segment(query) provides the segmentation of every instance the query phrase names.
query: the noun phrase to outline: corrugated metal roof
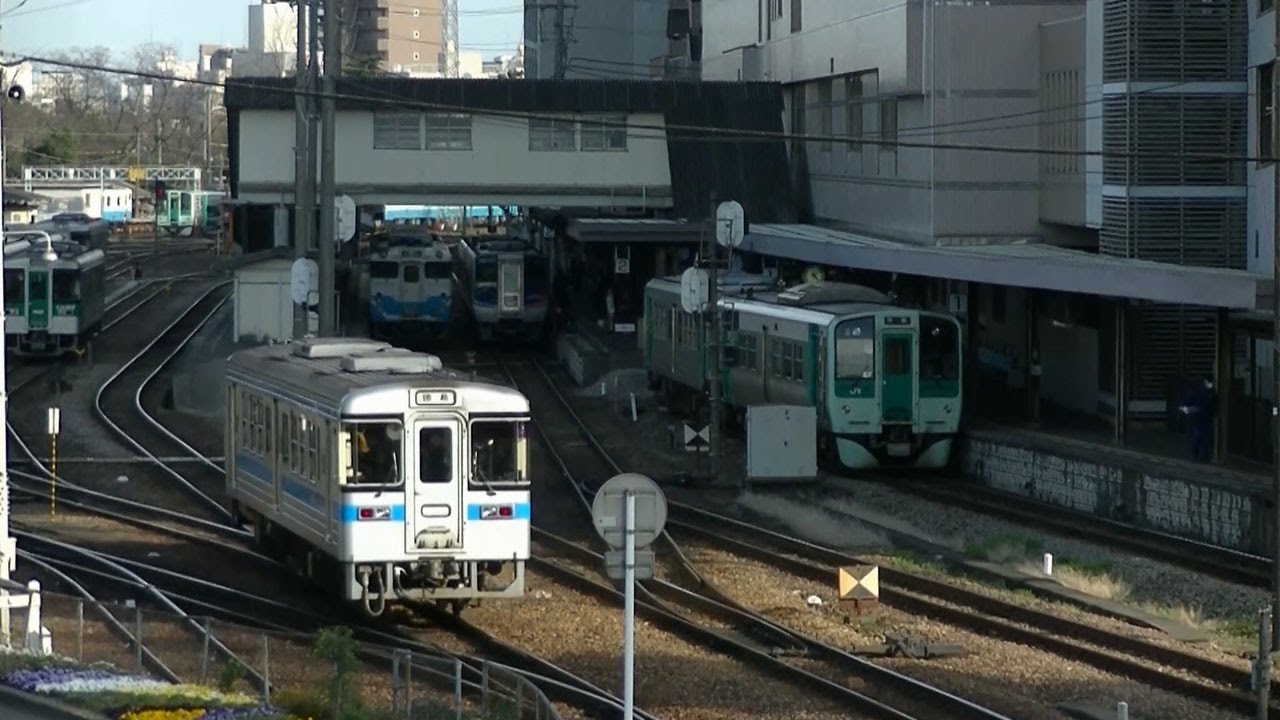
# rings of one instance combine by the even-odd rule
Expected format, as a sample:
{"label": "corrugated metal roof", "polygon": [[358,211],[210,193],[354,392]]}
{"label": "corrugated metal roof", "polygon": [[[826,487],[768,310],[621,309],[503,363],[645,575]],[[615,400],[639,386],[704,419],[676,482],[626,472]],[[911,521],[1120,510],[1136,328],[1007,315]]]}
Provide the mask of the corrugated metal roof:
{"label": "corrugated metal roof", "polygon": [[[662,113],[668,125],[782,133],[783,97],[781,84],[760,82],[698,82],[642,80],[421,79],[397,77],[339,79],[338,84],[338,109],[404,108],[403,103],[420,103],[451,108],[514,113]],[[675,214],[684,218],[705,218],[710,216],[712,191],[720,200],[733,199],[742,204],[748,217],[757,222],[795,222],[796,210],[790,184],[776,180],[792,176],[784,140],[755,137],[737,138],[671,130],[668,134],[668,149]],[[229,117],[233,195],[238,185],[236,152],[240,109],[294,110],[293,80],[288,78],[243,78],[228,80],[223,98]]]}
{"label": "corrugated metal roof", "polygon": [[1024,244],[953,247],[922,246],[879,239],[810,225],[755,223],[750,226],[741,249],[767,255],[811,263],[1020,287],[1080,293],[1099,296],[1232,309],[1255,309],[1269,307],[1273,283],[1269,276],[1238,270],[1185,266],[1104,256],[1046,245]]}

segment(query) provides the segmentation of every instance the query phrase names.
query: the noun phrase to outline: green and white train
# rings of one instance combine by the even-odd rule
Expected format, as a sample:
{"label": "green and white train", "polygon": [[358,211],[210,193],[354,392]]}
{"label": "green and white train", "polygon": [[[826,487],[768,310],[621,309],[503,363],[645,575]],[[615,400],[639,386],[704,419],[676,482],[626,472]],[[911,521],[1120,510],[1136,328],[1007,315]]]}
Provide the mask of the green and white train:
{"label": "green and white train", "polygon": [[[106,282],[105,253],[100,249],[90,249],[72,241],[58,240],[51,243],[20,240],[4,246],[4,304],[6,316],[5,330],[7,345],[18,355],[53,357],[80,349],[86,339],[100,327],[105,310]],[[51,247],[57,258],[51,260],[46,257]]]}
{"label": "green and white train", "polygon": [[[962,353],[960,324],[949,315],[895,306],[886,295],[866,287],[841,283],[803,284],[778,293],[766,286],[723,288],[720,300],[726,348],[721,388],[725,404],[741,420],[747,407],[761,405],[812,405],[817,411],[820,455],[852,469],[889,468],[933,469],[947,466],[962,412]],[[663,391],[672,407],[688,401],[695,409],[708,395],[711,360],[704,317],[683,312],[679,278],[655,279],[646,285],[643,351],[651,383]]]}

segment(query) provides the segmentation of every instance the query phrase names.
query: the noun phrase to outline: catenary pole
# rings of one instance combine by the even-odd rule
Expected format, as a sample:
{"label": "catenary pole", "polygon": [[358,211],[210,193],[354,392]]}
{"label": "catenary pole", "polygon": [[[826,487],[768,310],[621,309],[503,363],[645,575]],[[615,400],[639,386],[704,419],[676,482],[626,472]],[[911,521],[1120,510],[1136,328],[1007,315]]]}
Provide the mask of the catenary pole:
{"label": "catenary pole", "polygon": [[[7,584],[10,580],[16,557],[16,542],[10,532],[10,520],[9,483],[7,469],[7,443],[0,441],[0,630],[6,642],[10,635],[10,614],[5,597],[8,593]],[[0,378],[6,378],[5,317],[6,313],[0,313]],[[7,427],[7,379],[0,379],[0,427]],[[0,95],[0,138],[3,138],[3,125],[4,105],[8,102],[9,88],[6,78],[0,84],[4,86]],[[0,140],[0,207],[3,206],[4,169],[6,164],[6,155],[4,145]],[[0,272],[0,298],[4,293],[4,274]],[[0,247],[4,247],[3,224],[0,221]]]}
{"label": "catenary pole", "polygon": [[323,78],[321,162],[321,198],[320,229],[317,239],[319,247],[319,334],[323,337],[336,336],[335,309],[335,254],[336,130],[335,126],[337,81],[341,66],[341,39],[340,16],[341,0],[325,0],[323,23],[324,67]]}
{"label": "catenary pole", "polygon": [[[306,256],[310,234],[310,224],[315,213],[308,211],[308,162],[311,156],[309,143],[310,115],[308,84],[308,31],[307,0],[296,0],[296,20],[295,105],[295,164],[293,252],[295,260]],[[293,309],[293,337],[300,340],[307,334],[307,308],[305,304],[295,303]]]}
{"label": "catenary pole", "polygon": [[[1280,650],[1280,439],[1273,430],[1272,436],[1273,452],[1272,516],[1271,551],[1273,556],[1272,575],[1273,604],[1271,615],[1272,628],[1271,639],[1272,650]],[[1273,363],[1273,380],[1275,384],[1274,407],[1280,409],[1280,242],[1280,175],[1273,182],[1273,236],[1272,241],[1273,263],[1273,351],[1275,359]],[[1280,123],[1276,115],[1277,100],[1280,96],[1280,77],[1275,71],[1280,64],[1273,60],[1271,108],[1271,128],[1272,146],[1270,154],[1274,157],[1280,150]],[[1280,42],[1280,9],[1273,13],[1275,17],[1275,37]],[[1274,422],[1280,423],[1280,416],[1273,412]],[[1227,388],[1218,388],[1218,392],[1225,392]],[[1280,163],[1273,163],[1273,167],[1280,167]]]}

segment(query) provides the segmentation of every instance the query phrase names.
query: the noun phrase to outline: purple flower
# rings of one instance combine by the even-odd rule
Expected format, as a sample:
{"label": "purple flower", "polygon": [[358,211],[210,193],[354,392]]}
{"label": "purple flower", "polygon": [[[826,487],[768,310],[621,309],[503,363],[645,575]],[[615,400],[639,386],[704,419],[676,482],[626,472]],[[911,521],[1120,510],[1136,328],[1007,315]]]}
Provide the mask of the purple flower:
{"label": "purple flower", "polygon": [[265,705],[249,708],[220,708],[210,709],[202,716],[200,720],[262,720],[283,717],[288,714],[284,711],[270,706]]}
{"label": "purple flower", "polygon": [[38,687],[53,684],[58,684],[74,680],[99,680],[117,677],[120,674],[102,670],[84,670],[72,668],[43,668],[28,670],[16,670],[5,675],[3,679],[4,684],[29,692],[35,691]]}

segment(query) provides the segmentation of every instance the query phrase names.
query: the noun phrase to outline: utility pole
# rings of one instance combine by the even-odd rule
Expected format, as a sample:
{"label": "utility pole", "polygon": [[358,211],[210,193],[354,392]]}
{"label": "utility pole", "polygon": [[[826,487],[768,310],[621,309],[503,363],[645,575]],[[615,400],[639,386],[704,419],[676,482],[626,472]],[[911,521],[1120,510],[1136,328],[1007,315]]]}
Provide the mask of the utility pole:
{"label": "utility pole", "polygon": [[[1273,436],[1273,507],[1271,540],[1273,605],[1271,615],[1272,628],[1271,645],[1273,651],[1280,650],[1280,437]],[[1272,240],[1273,258],[1273,350],[1276,358],[1272,368],[1280,368],[1280,330],[1280,228],[1280,182],[1273,182],[1273,236]],[[1275,158],[1280,151],[1280,120],[1277,115],[1280,80],[1275,71],[1280,65],[1280,61],[1273,60],[1271,110],[1271,132],[1272,142],[1271,155]],[[1280,409],[1280,372],[1273,372],[1275,385],[1273,413]],[[1280,42],[1280,9],[1273,13],[1275,17],[1275,37]],[[1280,168],[1280,162],[1273,162],[1273,167]],[[1226,392],[1226,388],[1218,388],[1218,392]],[[1280,415],[1272,415],[1280,423]],[[1280,53],[1280,43],[1276,49]]]}
{"label": "utility pole", "polygon": [[567,71],[567,43],[566,18],[566,0],[557,0],[557,12],[556,23],[557,27],[556,54],[556,79],[564,79]]}
{"label": "utility pole", "polygon": [[[7,465],[7,443],[0,442],[0,631],[6,639],[10,635],[10,613],[5,601],[8,592],[2,583],[9,583],[16,557],[16,542],[10,532],[9,511],[10,507]],[[7,427],[7,380],[6,361],[4,325],[7,313],[0,313],[0,427]],[[9,90],[6,79],[0,99],[0,137],[3,137],[3,124],[4,104],[8,102]],[[4,167],[6,156],[4,146],[0,141],[0,168]],[[4,293],[4,273],[0,273],[0,298]],[[0,177],[0,207],[3,203],[3,179]],[[0,223],[0,247],[3,247],[3,223]]]}
{"label": "utility pole", "polygon": [[712,230],[707,233],[707,257],[710,264],[709,270],[708,308],[711,313],[710,334],[707,345],[711,358],[712,380],[710,386],[710,444],[711,476],[713,484],[720,481],[720,454],[722,446],[721,429],[721,387],[723,370],[722,333],[721,313],[718,305],[719,301],[718,234],[715,223],[716,211],[716,194],[711,192],[709,206],[710,218],[708,222]]}
{"label": "utility pole", "polygon": [[320,150],[319,130],[320,116],[321,64],[320,66],[321,0],[309,0],[308,23],[309,32],[308,41],[308,72],[306,105],[308,116],[308,136],[306,146],[308,150],[307,183],[304,194],[305,209],[308,214],[308,237],[304,252],[309,254],[315,245],[317,226],[316,214],[319,154]]}
{"label": "utility pole", "polygon": [[335,212],[336,170],[335,157],[336,135],[336,104],[337,80],[341,67],[341,41],[340,14],[341,0],[325,0],[323,23],[324,58],[322,110],[321,185],[320,230],[317,239],[319,246],[319,336],[331,337],[337,334],[335,319]]}
{"label": "utility pole", "polygon": [[[311,147],[308,141],[310,126],[308,82],[308,20],[306,0],[297,0],[296,57],[295,72],[295,152],[294,217],[294,231],[293,244],[295,260],[305,257],[309,245],[310,225],[314,213],[308,210],[309,188],[314,187],[314,183],[308,184],[311,173],[308,168],[314,169],[314,163],[311,159]],[[293,336],[296,341],[305,337],[308,327],[307,305],[295,303],[293,309]]]}

